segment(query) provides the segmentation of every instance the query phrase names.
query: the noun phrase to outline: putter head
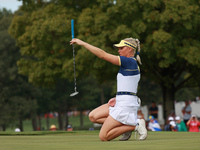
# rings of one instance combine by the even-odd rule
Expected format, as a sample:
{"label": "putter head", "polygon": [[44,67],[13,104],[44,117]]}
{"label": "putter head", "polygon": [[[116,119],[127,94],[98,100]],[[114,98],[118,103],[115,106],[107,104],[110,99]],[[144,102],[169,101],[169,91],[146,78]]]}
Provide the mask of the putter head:
{"label": "putter head", "polygon": [[78,94],[80,92],[75,91],[75,92],[69,95],[72,97]]}

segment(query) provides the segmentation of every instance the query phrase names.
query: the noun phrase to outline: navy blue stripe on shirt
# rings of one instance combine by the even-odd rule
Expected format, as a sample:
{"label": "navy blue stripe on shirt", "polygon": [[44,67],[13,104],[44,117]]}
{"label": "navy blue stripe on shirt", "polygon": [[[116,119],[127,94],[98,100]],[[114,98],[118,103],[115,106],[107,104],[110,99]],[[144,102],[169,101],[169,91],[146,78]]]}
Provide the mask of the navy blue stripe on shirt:
{"label": "navy blue stripe on shirt", "polygon": [[135,75],[140,74],[140,71],[137,63],[135,59],[133,58],[129,58],[122,56],[120,56],[121,64],[119,71],[119,73],[120,73],[124,76],[131,76]]}

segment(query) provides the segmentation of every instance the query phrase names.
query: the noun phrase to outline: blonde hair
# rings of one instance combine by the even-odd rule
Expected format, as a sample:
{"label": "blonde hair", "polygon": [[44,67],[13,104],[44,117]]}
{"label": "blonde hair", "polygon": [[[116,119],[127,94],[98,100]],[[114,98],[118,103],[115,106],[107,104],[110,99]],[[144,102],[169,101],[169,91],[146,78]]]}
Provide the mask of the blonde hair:
{"label": "blonde hair", "polygon": [[[137,51],[136,58],[140,65],[141,63],[142,65],[141,60],[139,54],[141,50],[140,47],[140,41],[137,39],[129,38],[128,38],[124,39],[124,40],[136,46],[137,47]],[[136,49],[132,49],[135,50],[136,52]]]}

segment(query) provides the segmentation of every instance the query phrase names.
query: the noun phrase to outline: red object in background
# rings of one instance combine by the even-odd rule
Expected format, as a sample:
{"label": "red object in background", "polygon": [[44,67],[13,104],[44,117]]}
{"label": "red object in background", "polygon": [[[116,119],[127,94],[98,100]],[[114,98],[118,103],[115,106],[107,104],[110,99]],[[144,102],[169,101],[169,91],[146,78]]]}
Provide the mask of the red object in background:
{"label": "red object in background", "polygon": [[46,119],[48,115],[49,118],[54,118],[53,114],[47,114],[46,112],[45,117]]}

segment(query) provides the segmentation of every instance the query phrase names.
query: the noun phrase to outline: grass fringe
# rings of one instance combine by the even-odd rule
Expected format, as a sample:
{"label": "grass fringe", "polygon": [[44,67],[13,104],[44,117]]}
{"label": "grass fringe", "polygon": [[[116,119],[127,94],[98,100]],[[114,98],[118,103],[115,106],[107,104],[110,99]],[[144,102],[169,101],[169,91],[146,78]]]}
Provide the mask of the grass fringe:
{"label": "grass fringe", "polygon": [[86,131],[80,130],[82,131],[32,131],[16,132],[7,131],[3,132],[5,131],[0,132],[0,136],[17,136],[22,135],[23,137],[23,135],[27,136],[38,135],[45,135],[60,134],[84,134],[91,133],[89,134],[94,133],[94,134],[100,131],[98,130],[94,131],[90,131],[84,130]]}

